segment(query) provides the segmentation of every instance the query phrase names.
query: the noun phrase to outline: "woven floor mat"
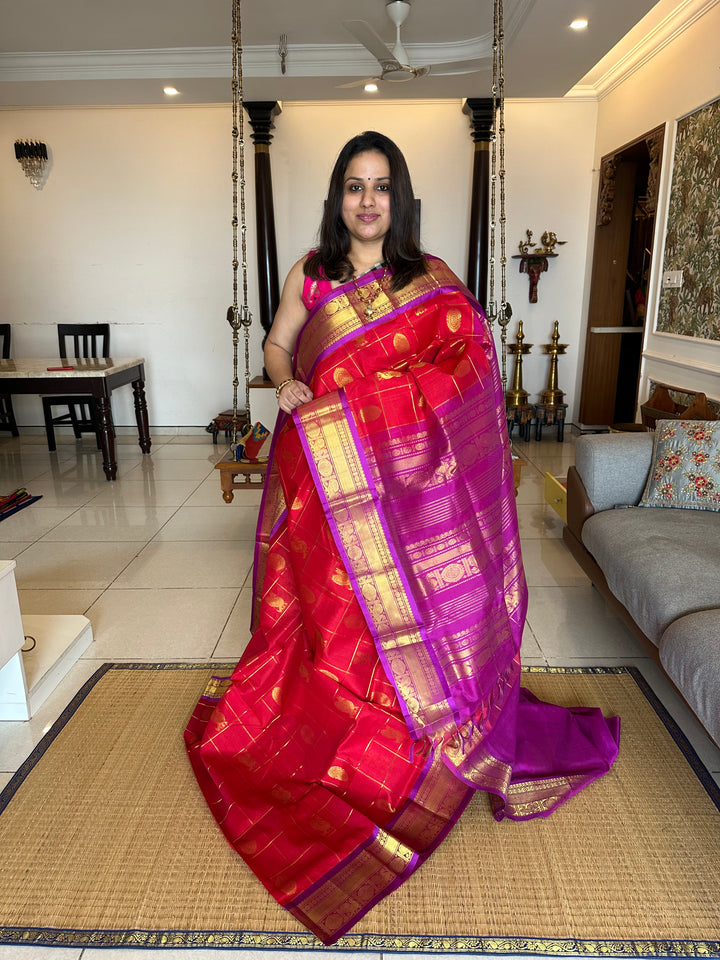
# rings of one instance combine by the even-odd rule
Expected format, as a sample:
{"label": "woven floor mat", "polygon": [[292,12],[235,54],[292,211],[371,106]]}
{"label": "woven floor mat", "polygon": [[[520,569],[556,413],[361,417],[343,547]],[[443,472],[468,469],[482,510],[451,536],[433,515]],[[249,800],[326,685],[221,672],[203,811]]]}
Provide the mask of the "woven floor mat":
{"label": "woven floor mat", "polygon": [[[522,682],[541,698],[564,705],[592,705],[622,717],[621,752],[613,770],[546,819],[494,822],[486,795],[478,794],[444,844],[410,880],[374,908],[334,949],[386,951],[563,954],[720,956],[720,792],[636,672],[622,668],[549,670],[529,668]],[[0,796],[0,943],[82,946],[321,948],[319,943],[272,899],[222,837],[205,804],[186,759],[181,733],[216,664],[106,664],[85,686]]]}

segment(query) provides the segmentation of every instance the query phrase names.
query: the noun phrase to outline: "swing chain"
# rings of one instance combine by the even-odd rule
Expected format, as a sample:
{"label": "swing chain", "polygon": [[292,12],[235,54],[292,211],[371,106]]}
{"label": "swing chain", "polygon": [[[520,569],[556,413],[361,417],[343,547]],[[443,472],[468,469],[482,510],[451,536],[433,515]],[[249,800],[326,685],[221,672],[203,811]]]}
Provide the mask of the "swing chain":
{"label": "swing chain", "polygon": [[[233,290],[233,303],[226,316],[233,330],[233,450],[237,443],[238,423],[238,361],[239,331],[242,326],[244,333],[245,359],[245,406],[247,421],[251,423],[250,404],[250,362],[249,339],[252,318],[248,305],[245,186],[245,164],[242,89],[243,82],[242,67],[241,0],[232,0],[232,184]],[[242,305],[238,306],[238,268],[242,267]],[[240,240],[241,262],[238,258],[238,226],[240,226]],[[240,208],[240,218],[238,221],[238,201]]]}
{"label": "swing chain", "polygon": [[[491,135],[491,199],[489,304],[488,316],[491,326],[496,319],[501,329],[501,357],[503,390],[507,383],[507,329],[512,313],[512,309],[506,298],[506,220],[505,197],[505,142],[504,45],[503,0],[494,0],[493,61],[492,106],[493,125]],[[499,232],[500,236],[500,308],[495,298],[496,236],[496,218],[498,185],[500,202]]]}

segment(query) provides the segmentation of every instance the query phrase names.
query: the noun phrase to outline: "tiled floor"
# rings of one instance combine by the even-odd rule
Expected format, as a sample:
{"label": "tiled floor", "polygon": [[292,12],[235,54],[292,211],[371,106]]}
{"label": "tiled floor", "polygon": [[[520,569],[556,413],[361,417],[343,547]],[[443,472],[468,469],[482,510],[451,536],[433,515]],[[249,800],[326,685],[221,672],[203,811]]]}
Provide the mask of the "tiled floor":
{"label": "tiled floor", "polygon": [[[44,435],[0,438],[0,493],[23,484],[44,499],[0,524],[0,559],[14,559],[22,613],[79,613],[90,617],[95,642],[29,723],[0,723],[0,786],[4,786],[82,683],[106,660],[236,660],[247,643],[254,527],[260,497],[258,491],[238,492],[230,506],[222,502],[218,474],[212,466],[224,448],[213,446],[209,434],[193,435],[153,435],[152,455],[143,457],[132,436],[118,438],[118,480],[110,485],[105,479],[94,441],[63,438],[55,455],[47,452]],[[575,457],[572,436],[558,444],[552,430],[541,441],[515,442],[515,451],[526,460],[517,501],[530,601],[523,651],[525,664],[570,665],[637,664],[720,782],[720,754],[657,667],[621,623],[613,617],[561,542],[562,521],[544,501],[544,471],[562,476]],[[141,960],[153,951],[16,947],[0,947],[0,960]],[[218,960],[218,951],[156,951],[167,960]],[[254,960],[246,951],[222,951],[222,955]]]}

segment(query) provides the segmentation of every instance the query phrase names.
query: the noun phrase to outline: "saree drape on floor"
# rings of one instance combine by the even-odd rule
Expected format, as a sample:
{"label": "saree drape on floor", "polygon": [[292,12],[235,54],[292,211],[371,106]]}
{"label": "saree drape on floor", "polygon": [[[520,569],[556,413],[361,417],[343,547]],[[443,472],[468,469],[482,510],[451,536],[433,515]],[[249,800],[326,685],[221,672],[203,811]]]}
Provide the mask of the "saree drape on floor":
{"label": "saree drape on floor", "polygon": [[[496,819],[543,816],[609,769],[617,753],[619,723],[592,708],[567,709],[543,703],[520,687],[520,645],[528,598],[521,560],[504,401],[490,332],[479,306],[443,262],[428,257],[428,274],[396,294],[386,291],[374,301],[371,320],[352,284],[340,286],[317,301],[297,342],[296,376],[311,385],[315,399],[277,421],[261,509],[255,558],[253,638],[231,678],[217,677],[202,697],[185,733],[188,752],[202,791],[224,834],[274,897],[325,943],[332,943],[421,864],[452,828],[476,788],[488,792]],[[378,270],[364,280],[374,293]]]}

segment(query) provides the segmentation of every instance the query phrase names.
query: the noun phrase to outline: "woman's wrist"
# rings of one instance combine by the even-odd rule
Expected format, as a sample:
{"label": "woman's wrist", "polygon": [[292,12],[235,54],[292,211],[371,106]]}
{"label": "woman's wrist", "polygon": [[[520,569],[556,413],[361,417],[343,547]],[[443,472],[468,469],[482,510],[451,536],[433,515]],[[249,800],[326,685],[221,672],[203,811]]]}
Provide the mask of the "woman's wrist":
{"label": "woman's wrist", "polygon": [[295,381],[295,377],[289,377],[280,382],[277,386],[275,391],[276,393],[276,397],[279,401],[280,397],[280,394],[283,388],[290,383]]}

